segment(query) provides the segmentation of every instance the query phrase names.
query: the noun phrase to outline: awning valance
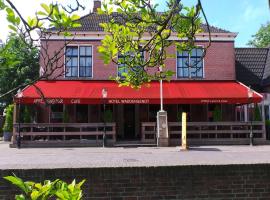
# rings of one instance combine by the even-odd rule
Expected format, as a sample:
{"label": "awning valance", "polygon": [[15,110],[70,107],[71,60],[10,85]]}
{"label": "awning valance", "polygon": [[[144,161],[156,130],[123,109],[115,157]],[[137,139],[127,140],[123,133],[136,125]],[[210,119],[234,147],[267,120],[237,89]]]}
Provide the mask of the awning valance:
{"label": "awning valance", "polygon": [[[113,81],[101,81],[58,80],[54,81],[39,81],[34,85],[26,87],[23,91],[22,97],[20,101],[16,95],[14,101],[26,104],[44,103],[44,97],[49,104],[99,104],[104,103],[111,104],[159,104],[160,100],[160,86],[159,82],[155,82],[142,86],[141,89],[136,90],[129,87],[119,87],[117,83]],[[258,103],[262,100],[262,96],[254,91],[252,97],[253,98],[248,98],[248,87],[236,81],[172,81],[163,83],[163,88],[164,104],[205,104],[209,103],[234,104]],[[104,87],[107,91],[107,99],[102,99],[102,90]]]}

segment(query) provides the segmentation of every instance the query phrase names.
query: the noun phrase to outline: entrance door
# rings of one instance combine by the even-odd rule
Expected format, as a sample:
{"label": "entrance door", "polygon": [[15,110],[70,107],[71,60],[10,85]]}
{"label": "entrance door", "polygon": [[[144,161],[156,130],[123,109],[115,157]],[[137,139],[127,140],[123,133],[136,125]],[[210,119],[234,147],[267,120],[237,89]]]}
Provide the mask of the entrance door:
{"label": "entrance door", "polygon": [[131,105],[127,104],[128,105],[124,105],[124,135],[124,139],[134,139],[136,138],[135,133],[135,105]]}

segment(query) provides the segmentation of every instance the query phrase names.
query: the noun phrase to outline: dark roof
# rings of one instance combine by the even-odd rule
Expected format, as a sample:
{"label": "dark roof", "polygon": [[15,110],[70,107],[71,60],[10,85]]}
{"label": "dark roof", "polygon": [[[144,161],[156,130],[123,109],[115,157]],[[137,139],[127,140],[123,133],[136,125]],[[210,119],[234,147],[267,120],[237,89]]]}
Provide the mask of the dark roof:
{"label": "dark roof", "polygon": [[[269,48],[236,48],[235,51],[235,56],[236,76],[237,80],[243,83],[248,86],[250,86],[254,89],[260,91],[258,90],[262,90],[262,85],[264,74],[267,58],[269,52]],[[270,70],[269,68],[269,72],[270,74]]]}
{"label": "dark roof", "polygon": [[[108,22],[110,18],[109,17],[108,15],[100,15],[94,12],[95,13],[91,13],[82,17],[78,20],[80,22],[81,26],[81,27],[71,29],[70,31],[91,31],[95,32],[99,31],[103,31],[99,24],[101,23]],[[210,26],[210,31],[213,33],[231,33],[229,31],[212,26]],[[208,32],[207,28],[208,27],[204,24],[203,23],[201,27],[204,32]],[[119,14],[117,13],[113,13],[112,16],[119,19],[121,18]]]}
{"label": "dark roof", "polygon": [[270,51],[268,51],[268,52],[265,68],[263,78],[262,84],[263,86],[267,85],[270,85]]}

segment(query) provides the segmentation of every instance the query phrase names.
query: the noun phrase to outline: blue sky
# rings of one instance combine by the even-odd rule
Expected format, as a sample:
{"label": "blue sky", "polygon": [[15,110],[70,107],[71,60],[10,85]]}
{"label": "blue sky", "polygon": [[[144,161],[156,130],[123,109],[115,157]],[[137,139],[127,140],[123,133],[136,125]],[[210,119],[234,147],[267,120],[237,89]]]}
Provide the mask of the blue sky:
{"label": "blue sky", "polygon": [[[270,10],[268,6],[268,0],[201,0],[209,21],[210,25],[216,26],[230,31],[239,33],[236,39],[236,47],[244,47],[251,38],[251,36],[255,34],[262,24],[264,24],[268,21],[270,21]],[[51,2],[51,0],[12,0],[25,17],[34,15],[35,11],[39,8],[40,3],[44,2],[47,3]],[[5,14],[2,12],[0,12],[0,26],[1,24],[0,39],[5,40],[9,30],[7,27],[7,23],[5,19]],[[80,0],[86,7],[85,11],[84,11],[79,14],[83,15],[90,12],[89,11],[92,7],[92,0]],[[160,5],[159,10],[164,10],[166,6],[165,0],[151,0]],[[182,0],[185,5],[189,6],[195,4],[197,0]],[[75,0],[56,0],[63,3],[71,3]],[[32,6],[26,6],[25,2]]]}
{"label": "blue sky", "polygon": [[[211,25],[228,30],[232,32],[238,32],[235,45],[237,47],[244,47],[251,38],[251,36],[255,34],[262,24],[264,24],[268,21],[270,21],[270,10],[268,6],[268,0],[201,0],[203,6],[210,24]],[[164,0],[155,0],[155,3],[159,3],[159,9],[164,10],[166,5]],[[184,5],[193,5],[198,1],[194,0],[183,0]]]}

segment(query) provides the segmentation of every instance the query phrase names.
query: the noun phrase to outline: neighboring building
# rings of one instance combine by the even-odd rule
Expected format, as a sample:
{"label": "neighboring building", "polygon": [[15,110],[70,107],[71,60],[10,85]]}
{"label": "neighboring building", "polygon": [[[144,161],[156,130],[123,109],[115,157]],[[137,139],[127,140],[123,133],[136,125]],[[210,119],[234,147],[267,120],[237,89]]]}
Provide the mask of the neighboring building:
{"label": "neighboring building", "polygon": [[[48,39],[40,42],[49,49],[50,56],[62,48],[61,54],[65,55],[58,59],[59,67],[50,75],[51,81],[42,80],[36,83],[36,87],[32,86],[23,89],[22,98],[15,97],[16,103],[27,104],[32,110],[34,124],[20,124],[23,136],[23,144],[40,145],[44,144],[69,145],[79,145],[102,144],[104,121],[104,115],[106,120],[106,136],[110,144],[117,144],[122,141],[148,143],[155,144],[156,130],[156,114],[160,107],[159,82],[152,82],[149,87],[144,86],[139,90],[123,87],[119,88],[115,82],[109,80],[110,76],[121,76],[121,70],[114,64],[104,65],[98,53],[97,48],[105,34],[98,24],[109,19],[94,12],[80,19],[82,27],[71,30],[77,35],[64,49],[66,39],[58,35],[53,35]],[[189,69],[184,63],[188,61],[193,62],[201,57],[204,48],[208,43],[208,34],[203,24],[202,28],[205,32],[198,34],[196,38],[197,49],[194,49],[190,56],[187,52],[177,53],[175,46],[171,46],[167,49],[168,53],[177,55],[176,58],[168,58],[165,63],[167,68],[176,72],[170,83],[164,82],[164,109],[168,112],[169,130],[168,140],[170,145],[180,144],[181,134],[181,113],[184,111],[188,113],[188,135],[189,143],[198,144],[245,144],[249,143],[250,128],[251,124],[246,122],[237,121],[238,109],[240,105],[261,102],[261,97],[256,91],[251,91],[244,85],[236,81],[234,40],[237,34],[214,27],[210,27],[212,35],[212,43],[207,52],[203,62],[199,63],[196,69]],[[262,122],[254,122],[252,126],[257,126],[253,130],[255,141],[262,144],[265,140],[265,134]],[[40,89],[50,105],[45,105],[39,90]],[[40,64],[42,73],[44,73],[44,63],[41,59]],[[99,6],[100,1],[95,1],[95,7]],[[18,132],[18,127],[14,131],[14,137]],[[105,113],[102,104],[106,104]],[[106,93],[106,98],[101,96]],[[252,96],[248,96],[249,91]]]}
{"label": "neighboring building", "polygon": [[[259,92],[263,95],[264,99],[260,104],[260,110],[263,116],[263,120],[270,120],[270,63],[270,53],[269,48],[235,48],[236,56],[236,76],[239,81],[249,86],[253,89]],[[247,122],[247,117],[248,116],[247,107],[244,107],[244,117]]]}

